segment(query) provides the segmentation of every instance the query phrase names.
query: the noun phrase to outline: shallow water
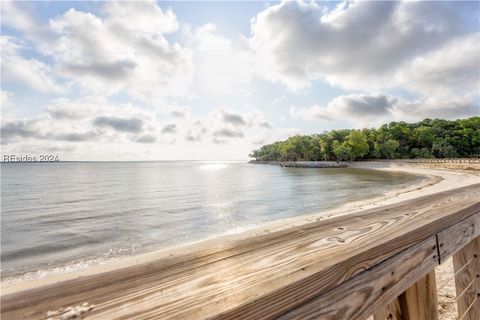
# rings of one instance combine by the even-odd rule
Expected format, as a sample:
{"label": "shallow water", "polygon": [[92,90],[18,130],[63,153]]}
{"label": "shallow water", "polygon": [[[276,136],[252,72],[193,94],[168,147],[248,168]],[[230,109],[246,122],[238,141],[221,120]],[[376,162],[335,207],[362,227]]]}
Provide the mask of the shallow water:
{"label": "shallow water", "polygon": [[182,161],[178,162],[77,162],[55,163],[1,163],[1,258],[2,280],[9,279],[13,276],[38,277],[53,272],[61,272],[100,262],[116,256],[130,255],[190,242],[221,234],[240,232],[266,222],[330,209],[351,201],[379,196],[386,192],[418,182],[422,177],[405,174],[351,168],[324,169],[283,168],[278,166],[249,164],[244,162]]}

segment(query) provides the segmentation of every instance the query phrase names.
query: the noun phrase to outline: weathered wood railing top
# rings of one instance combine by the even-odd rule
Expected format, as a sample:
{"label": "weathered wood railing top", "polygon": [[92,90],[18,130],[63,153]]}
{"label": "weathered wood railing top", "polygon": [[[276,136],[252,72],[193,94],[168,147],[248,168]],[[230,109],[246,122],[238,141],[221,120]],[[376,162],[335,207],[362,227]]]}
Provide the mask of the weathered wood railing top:
{"label": "weathered wood railing top", "polygon": [[391,300],[480,233],[480,205],[479,196],[480,184],[418,198],[397,204],[333,218],[233,242],[219,243],[197,251],[181,253],[173,257],[126,268],[2,296],[2,319],[45,319],[47,311],[88,302],[96,306],[84,316],[88,319],[199,319],[203,318],[250,319],[282,318],[289,319],[365,319]]}

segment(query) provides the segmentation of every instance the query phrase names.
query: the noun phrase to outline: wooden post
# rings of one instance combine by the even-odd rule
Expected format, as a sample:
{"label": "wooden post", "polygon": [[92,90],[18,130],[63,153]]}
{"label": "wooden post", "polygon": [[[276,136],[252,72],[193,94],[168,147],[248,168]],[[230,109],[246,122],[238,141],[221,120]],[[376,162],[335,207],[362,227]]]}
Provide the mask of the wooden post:
{"label": "wooden post", "polygon": [[404,320],[415,320],[419,319],[432,320],[438,320],[438,306],[435,273],[434,269],[424,277],[418,281],[403,293],[399,297],[399,302],[402,315]]}
{"label": "wooden post", "polygon": [[425,320],[438,320],[438,305],[436,291],[435,271],[433,270],[420,280],[419,280],[410,287],[397,298],[392,301],[384,307],[377,311],[374,315],[374,320],[416,320],[420,319]]}
{"label": "wooden post", "polygon": [[385,306],[380,308],[375,312],[374,316],[374,320],[403,320],[400,308],[399,300],[400,299],[396,298],[393,300]]}
{"label": "wooden post", "polygon": [[[480,237],[477,237],[455,254],[453,256],[454,273],[459,272],[455,279],[455,284],[457,297],[462,296],[457,300],[457,305],[459,316],[462,320],[476,320],[480,319],[480,296],[477,300],[477,295],[480,294],[480,279],[478,279],[480,272]],[[467,263],[469,264],[465,267],[464,267]]]}

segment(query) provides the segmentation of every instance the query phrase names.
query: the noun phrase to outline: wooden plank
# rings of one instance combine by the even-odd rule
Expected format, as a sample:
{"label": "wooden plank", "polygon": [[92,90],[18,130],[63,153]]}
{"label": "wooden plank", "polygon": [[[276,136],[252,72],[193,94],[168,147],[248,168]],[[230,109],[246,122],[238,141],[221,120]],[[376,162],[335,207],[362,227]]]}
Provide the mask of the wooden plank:
{"label": "wooden plank", "polygon": [[452,256],[455,273],[459,272],[455,278],[456,295],[458,296],[457,306],[459,318],[463,316],[462,320],[476,320],[480,319],[480,300],[476,298],[480,295],[480,279],[478,279],[480,272],[480,237],[476,237],[476,238]]}
{"label": "wooden plank", "polygon": [[[368,270],[425,241],[447,227],[480,211],[479,194],[479,184],[419,198],[393,205],[351,214],[254,237],[238,239],[234,237],[211,243],[200,248],[184,249],[178,254],[140,265],[116,270],[106,273],[68,280],[63,282],[2,296],[2,319],[19,319],[27,315],[31,319],[43,319],[47,311],[88,302],[97,306],[86,316],[96,319],[116,319],[179,318],[184,319],[213,317],[266,319],[276,317],[296,308]],[[395,286],[394,290],[380,299],[385,304],[405,289],[403,285]]]}
{"label": "wooden plank", "polygon": [[[411,247],[374,267],[360,274],[330,291],[283,315],[280,319],[300,319],[304,320],[311,319],[346,320],[365,319],[394,298],[401,292],[405,291],[419,280],[423,278],[437,265],[436,249],[436,240],[434,236],[421,243]],[[406,301],[411,302],[417,299],[410,296]],[[402,311],[406,310],[404,305]]]}
{"label": "wooden plank", "polygon": [[427,320],[438,320],[438,304],[436,288],[435,269],[427,274],[427,275],[416,282],[398,297],[401,313],[404,320],[416,320],[420,319]]}
{"label": "wooden plank", "polygon": [[447,260],[451,256],[461,249],[480,235],[480,213],[478,213],[464,219],[450,227],[442,231],[437,234],[439,246],[440,254],[440,264]]}

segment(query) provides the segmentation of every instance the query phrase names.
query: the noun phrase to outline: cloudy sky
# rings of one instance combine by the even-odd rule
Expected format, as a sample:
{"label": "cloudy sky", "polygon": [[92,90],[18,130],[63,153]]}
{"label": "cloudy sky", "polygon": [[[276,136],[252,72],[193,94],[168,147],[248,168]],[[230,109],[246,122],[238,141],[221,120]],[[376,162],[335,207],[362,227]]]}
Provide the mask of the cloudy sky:
{"label": "cloudy sky", "polygon": [[480,59],[479,2],[183,2],[56,2],[11,2],[1,1],[1,130],[2,154],[58,154],[61,160],[246,159],[249,152],[263,144],[300,133],[307,134],[333,129],[371,127],[390,121],[416,121],[426,117],[456,119],[479,114]]}

